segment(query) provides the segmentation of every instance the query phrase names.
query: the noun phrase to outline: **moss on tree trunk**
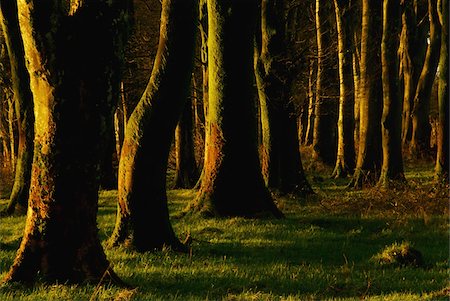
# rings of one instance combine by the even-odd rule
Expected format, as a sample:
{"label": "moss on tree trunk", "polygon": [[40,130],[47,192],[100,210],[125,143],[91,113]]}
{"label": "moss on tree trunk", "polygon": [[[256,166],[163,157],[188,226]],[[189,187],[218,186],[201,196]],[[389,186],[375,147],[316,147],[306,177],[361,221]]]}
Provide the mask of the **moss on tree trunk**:
{"label": "moss on tree trunk", "polygon": [[150,80],[139,102],[130,117],[127,124],[120,158],[118,178],[118,209],[115,229],[109,241],[110,245],[122,244],[129,236],[131,245],[139,251],[149,251],[167,246],[177,250],[186,250],[175,235],[170,223],[167,203],[166,188],[166,178],[167,162],[174,131],[188,95],[192,64],[197,11],[196,0],[164,0],[162,6],[159,46]]}
{"label": "moss on tree trunk", "polygon": [[51,5],[37,1],[18,1],[20,27],[24,41],[32,92],[35,100],[35,136],[31,186],[26,224],[23,238],[12,267],[5,277],[5,281],[32,282],[38,273],[46,280],[57,283],[90,281],[97,283],[102,279],[117,279],[108,262],[99,239],[96,219],[98,202],[98,169],[103,147],[102,141],[113,107],[111,88],[119,71],[114,67],[119,65],[123,45],[121,40],[122,22],[126,17],[123,8],[124,2],[86,4],[70,12],[62,11],[55,2]]}
{"label": "moss on tree trunk", "polygon": [[268,213],[281,217],[281,213],[276,207],[264,183],[258,155],[256,119],[256,103],[254,102],[252,85],[253,79],[253,41],[255,30],[257,1],[253,0],[246,1],[234,0],[226,2],[218,0],[208,1],[208,62],[209,88],[204,167],[199,193],[191,207],[192,210],[198,211],[208,214],[222,216],[254,216]]}

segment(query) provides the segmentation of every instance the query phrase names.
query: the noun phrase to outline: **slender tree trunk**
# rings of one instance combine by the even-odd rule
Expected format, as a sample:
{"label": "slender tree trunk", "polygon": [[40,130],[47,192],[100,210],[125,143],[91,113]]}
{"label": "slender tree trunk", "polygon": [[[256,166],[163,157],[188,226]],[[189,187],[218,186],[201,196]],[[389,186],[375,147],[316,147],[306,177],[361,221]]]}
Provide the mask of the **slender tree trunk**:
{"label": "slender tree trunk", "polygon": [[193,138],[194,138],[192,101],[188,100],[185,105],[184,109],[175,131],[175,142],[176,164],[176,171],[174,188],[192,188],[197,182],[199,174],[195,158],[194,142]]}
{"label": "slender tree trunk", "polygon": [[381,132],[380,128],[381,112],[381,102],[376,91],[380,81],[381,81],[379,67],[381,62],[379,62],[377,52],[380,47],[378,23],[380,25],[380,2],[377,0],[362,0],[362,16],[361,47],[359,96],[360,114],[360,126],[359,141],[357,161],[355,172],[352,180],[349,185],[358,188],[362,187],[364,183],[372,183],[377,180],[381,161]]}
{"label": "slender tree trunk", "polygon": [[401,135],[402,104],[400,96],[399,83],[399,63],[397,53],[398,53],[400,28],[400,5],[399,0],[384,0],[383,5],[383,30],[381,46],[382,73],[383,95],[383,110],[381,122],[383,157],[382,169],[379,181],[379,185],[383,187],[389,187],[392,182],[404,182],[405,180],[403,169],[403,165]]}
{"label": "slender tree trunk", "polygon": [[96,219],[98,202],[98,169],[103,147],[102,139],[113,109],[111,90],[120,60],[119,56],[123,47],[121,37],[123,18],[127,16],[122,8],[126,4],[122,2],[97,2],[72,9],[68,15],[53,1],[51,5],[39,1],[19,0],[19,21],[24,42],[31,87],[34,99],[35,127],[34,154],[28,212],[24,235],[13,265],[4,281],[32,282],[38,273],[46,280],[59,283],[91,281],[95,283],[106,278],[118,280],[108,263],[99,239]]}
{"label": "slender tree trunk", "polygon": [[33,125],[34,121],[33,108],[33,101],[31,92],[29,75],[25,65],[23,40],[22,42],[19,26],[17,6],[16,1],[0,1],[0,9],[3,31],[6,41],[10,62],[15,106],[18,124],[18,151],[14,182],[8,205],[6,209],[6,214],[12,214],[16,208],[23,213],[26,211],[30,186],[31,171],[33,155],[33,148],[34,130]]}
{"label": "slender tree trunk", "polygon": [[412,119],[412,134],[410,146],[410,152],[413,157],[418,158],[427,155],[430,150],[430,139],[431,127],[429,121],[429,110],[431,93],[439,58],[441,29],[440,26],[437,13],[437,0],[428,0],[428,14],[430,26],[430,31],[429,44],[427,50],[424,64],[418,82],[413,102]]}
{"label": "slender tree trunk", "polygon": [[308,117],[306,130],[304,146],[305,145],[307,146],[312,144],[313,142],[313,133],[315,116],[314,111],[315,113],[315,102],[316,96],[314,93],[314,87],[315,89],[314,82],[315,82],[314,78],[315,60],[311,58],[309,66],[308,89]]}
{"label": "slender tree trunk", "polygon": [[188,95],[192,66],[194,46],[194,35],[196,28],[197,5],[195,0],[163,0],[162,8],[159,45],[152,72],[149,82],[139,102],[132,113],[128,121],[119,164],[118,185],[118,209],[115,229],[108,243],[113,246],[123,243],[131,235],[131,245],[139,251],[149,251],[167,246],[175,250],[186,250],[174,233],[169,218],[166,190],[166,175],[168,158],[174,131]]}
{"label": "slender tree trunk", "polygon": [[15,125],[15,116],[16,118],[15,109],[15,97],[12,97],[7,99],[8,105],[8,127],[9,143],[11,168],[12,172],[15,172],[16,164],[16,145],[15,128],[14,123]]}
{"label": "slender tree trunk", "polygon": [[339,107],[338,130],[338,142],[336,164],[331,177],[345,177],[348,173],[352,173],[355,166],[355,161],[354,138],[353,134],[354,126],[354,96],[352,93],[353,86],[352,69],[352,34],[350,26],[351,21],[350,0],[340,1],[342,0],[334,0],[336,20],[336,25],[338,33],[338,55],[339,67],[340,89]]}
{"label": "slender tree trunk", "polygon": [[335,112],[334,100],[330,96],[329,89],[325,86],[335,78],[332,74],[331,58],[327,51],[330,47],[331,42],[330,33],[331,23],[327,20],[331,11],[331,5],[327,1],[321,0],[316,0],[315,16],[316,22],[317,50],[317,70],[316,93],[315,114],[313,136],[313,158],[319,160],[329,165],[333,164],[336,157],[335,149],[336,143],[334,136],[335,122],[334,118]]}
{"label": "slender tree trunk", "polygon": [[256,119],[256,105],[253,97],[252,84],[254,76],[252,62],[257,6],[257,0],[242,1],[238,0],[233,0],[225,2],[220,0],[212,0],[208,3],[208,70],[209,82],[208,113],[206,129],[204,169],[199,192],[190,209],[207,214],[223,216],[253,216],[263,213],[270,213],[281,218],[281,213],[276,207],[264,183],[260,165],[258,153]]}
{"label": "slender tree trunk", "polygon": [[359,67],[360,61],[357,54],[356,48],[352,56],[352,65],[353,79],[354,93],[353,91],[354,97],[354,109],[353,113],[354,119],[354,129],[353,133],[354,139],[355,156],[358,152],[359,139],[360,119],[360,100],[359,96],[360,88],[360,72]]}
{"label": "slender tree trunk", "polygon": [[441,44],[439,64],[438,87],[438,97],[439,117],[437,135],[437,154],[435,170],[435,177],[437,181],[449,185],[449,103],[449,55],[448,51],[449,23],[449,4],[448,0],[438,0],[438,6],[439,20],[442,28],[441,37]]}

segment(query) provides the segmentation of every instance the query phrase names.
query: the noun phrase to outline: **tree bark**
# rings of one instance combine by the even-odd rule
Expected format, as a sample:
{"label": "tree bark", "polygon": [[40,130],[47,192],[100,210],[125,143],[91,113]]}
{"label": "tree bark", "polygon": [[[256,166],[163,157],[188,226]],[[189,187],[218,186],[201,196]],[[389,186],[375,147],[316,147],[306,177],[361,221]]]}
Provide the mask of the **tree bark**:
{"label": "tree bark", "polygon": [[23,42],[21,36],[19,26],[17,5],[16,1],[0,1],[0,10],[3,32],[6,41],[10,63],[16,115],[17,115],[18,133],[18,150],[14,182],[8,205],[5,214],[13,214],[16,208],[23,213],[26,211],[30,186],[31,171],[33,155],[33,148],[34,130],[33,125],[34,121],[33,108],[33,100],[30,88],[30,81],[28,72],[25,65],[25,59]]}
{"label": "tree bark", "polygon": [[327,89],[326,84],[331,82],[335,79],[332,70],[332,62],[331,55],[327,54],[327,51],[330,47],[331,42],[330,31],[331,25],[327,19],[331,11],[331,5],[327,1],[321,0],[316,0],[315,14],[316,26],[317,50],[317,70],[316,93],[315,114],[313,134],[313,159],[321,161],[328,165],[334,164],[336,157],[336,141],[334,132],[335,128],[335,103],[330,94],[330,89]]}
{"label": "tree bark", "polygon": [[430,150],[430,139],[431,127],[429,121],[429,110],[431,93],[439,58],[441,29],[440,26],[437,13],[437,0],[428,0],[428,13],[430,28],[429,44],[427,50],[424,64],[418,82],[413,102],[412,119],[412,135],[410,145],[410,153],[412,157],[419,158],[427,155]]}
{"label": "tree bark", "polygon": [[288,58],[286,50],[287,44],[285,32],[284,1],[280,0],[263,0],[261,7],[261,31],[257,33],[261,35],[261,43],[255,47],[261,47],[261,51],[255,50],[255,73],[261,112],[262,138],[262,163],[263,175],[267,186],[271,189],[284,194],[288,193],[303,196],[313,193],[304,173],[300,157],[297,127],[297,121],[295,117],[293,104],[289,100],[288,96],[293,77],[287,64]]}
{"label": "tree bark", "polygon": [[72,9],[68,12],[62,9],[58,1],[44,3],[39,1],[22,0],[18,2],[20,27],[24,42],[31,87],[34,99],[35,127],[34,154],[28,211],[24,235],[13,265],[5,278],[6,282],[30,282],[34,280],[38,272],[45,280],[58,283],[91,281],[97,283],[102,279],[118,280],[108,263],[99,239],[96,219],[98,202],[98,169],[103,147],[103,135],[112,116],[113,100],[111,88],[118,74],[116,67],[120,64],[123,22],[127,17],[123,2],[90,2]]}
{"label": "tree bark", "polygon": [[158,50],[149,82],[139,102],[132,113],[128,121],[120,158],[118,180],[118,208],[115,228],[108,244],[112,246],[123,243],[130,237],[130,245],[139,251],[149,251],[167,246],[175,250],[185,251],[185,248],[177,238],[170,223],[166,191],[166,175],[168,158],[174,131],[188,95],[192,66],[194,46],[194,35],[196,27],[197,6],[195,0],[163,0],[162,7],[160,34]]}
{"label": "tree bark", "polygon": [[383,160],[380,178],[378,184],[383,187],[389,188],[393,182],[406,182],[403,170],[403,165],[401,135],[402,104],[399,91],[399,63],[397,53],[398,53],[400,28],[400,5],[399,0],[384,0],[383,5],[383,30],[381,46],[382,73],[383,95],[383,109],[381,123],[382,138]]}
{"label": "tree bark", "polygon": [[282,216],[281,212],[277,209],[264,183],[258,156],[256,110],[256,104],[253,97],[252,85],[254,73],[252,63],[257,6],[257,0],[242,1],[238,0],[233,0],[225,2],[220,0],[210,0],[208,4],[208,69],[209,85],[208,108],[205,145],[204,169],[199,192],[190,209],[210,215],[225,216],[255,216],[261,214],[272,214],[278,217]]}
{"label": "tree bark", "polygon": [[448,0],[438,0],[438,6],[439,20],[442,28],[441,37],[441,43],[439,64],[438,85],[438,103],[439,117],[437,135],[437,154],[435,170],[435,179],[440,183],[449,184],[449,104],[449,55],[448,51],[449,21],[449,4]]}
{"label": "tree bark", "polygon": [[332,176],[336,178],[341,177],[346,177],[348,173],[352,173],[355,166],[355,159],[354,138],[353,134],[354,128],[354,96],[352,93],[353,86],[352,69],[352,37],[351,24],[352,20],[350,2],[349,0],[334,0],[336,20],[336,24],[338,35],[338,55],[339,69],[340,89],[339,106],[338,129],[338,142],[336,164]]}
{"label": "tree bark", "polygon": [[306,129],[305,140],[304,145],[308,146],[313,143],[313,134],[315,115],[315,102],[316,96],[314,93],[315,88],[314,84],[315,80],[314,81],[315,69],[315,59],[310,59],[309,67],[308,86],[308,117]]}
{"label": "tree bark", "polygon": [[381,131],[380,127],[381,113],[381,102],[377,93],[377,87],[381,82],[379,66],[382,63],[378,61],[377,51],[380,47],[378,23],[380,25],[380,2],[377,0],[362,0],[362,7],[361,51],[360,68],[359,94],[360,112],[360,127],[358,153],[355,172],[352,180],[348,185],[357,188],[361,188],[363,184],[375,182],[379,178],[379,174],[381,159]]}
{"label": "tree bark", "polygon": [[192,103],[193,101],[189,100],[186,103],[180,119],[175,130],[175,142],[176,164],[176,171],[174,183],[174,188],[190,188],[194,187],[198,179],[199,174],[195,158],[194,141],[193,116]]}

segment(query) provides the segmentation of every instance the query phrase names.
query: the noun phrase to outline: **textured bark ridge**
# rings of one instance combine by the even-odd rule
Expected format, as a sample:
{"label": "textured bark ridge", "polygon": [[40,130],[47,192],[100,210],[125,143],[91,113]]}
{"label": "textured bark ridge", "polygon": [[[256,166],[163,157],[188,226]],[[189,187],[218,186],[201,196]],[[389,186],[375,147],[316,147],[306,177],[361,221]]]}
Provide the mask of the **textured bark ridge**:
{"label": "textured bark ridge", "polygon": [[159,46],[151,77],[146,89],[128,121],[119,165],[118,184],[119,203],[115,229],[109,241],[109,245],[113,246],[123,243],[129,238],[132,247],[139,251],[148,251],[168,246],[176,250],[184,251],[185,247],[180,243],[173,230],[169,220],[166,191],[166,174],[168,157],[174,131],[188,94],[192,66],[197,8],[196,0],[164,0],[162,6]]}
{"label": "textured bark ridge", "polygon": [[248,1],[234,0],[227,2],[214,0],[208,2],[208,57],[209,89],[204,166],[199,192],[196,199],[189,209],[207,214],[221,216],[256,216],[262,214],[268,214],[282,217],[281,213],[276,207],[264,183],[258,155],[256,119],[256,104],[253,98],[252,84],[253,78],[253,39],[255,31],[257,1]]}
{"label": "textured bark ridge", "polygon": [[65,13],[57,1],[50,3],[24,0],[18,2],[20,26],[24,42],[32,93],[35,100],[35,135],[33,164],[27,217],[24,235],[13,265],[4,281],[32,282],[38,273],[47,281],[60,283],[92,281],[97,282],[101,279],[117,279],[109,265],[99,240],[96,220],[98,197],[98,169],[103,148],[102,140],[108,128],[113,106],[112,88],[117,81],[123,45],[123,26],[127,18],[124,7],[127,2],[98,2],[84,5]]}

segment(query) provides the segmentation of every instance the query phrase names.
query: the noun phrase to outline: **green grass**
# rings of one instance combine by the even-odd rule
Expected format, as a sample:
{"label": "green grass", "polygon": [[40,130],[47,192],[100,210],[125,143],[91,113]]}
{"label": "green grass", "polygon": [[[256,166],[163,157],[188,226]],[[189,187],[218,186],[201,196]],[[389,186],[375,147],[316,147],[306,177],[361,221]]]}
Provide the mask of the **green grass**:
{"label": "green grass", "polygon": [[[416,169],[407,174],[410,188],[385,193],[374,188],[361,191],[349,191],[345,189],[346,180],[332,180],[324,178],[323,182],[314,184],[318,195],[307,200],[298,200],[286,197],[277,200],[278,206],[287,214],[284,220],[264,219],[259,220],[238,218],[203,218],[193,215],[176,218],[195,194],[192,190],[173,190],[168,192],[170,209],[175,230],[182,240],[189,234],[192,238],[192,254],[178,254],[165,250],[160,252],[140,254],[124,248],[106,250],[108,257],[117,273],[122,279],[137,289],[131,290],[114,287],[55,285],[51,286],[40,284],[30,287],[15,285],[3,285],[0,289],[0,300],[90,300],[147,300],[411,300],[448,300],[449,255],[448,234],[448,197],[431,192],[431,173]],[[0,220],[0,277],[4,276],[12,262],[23,231],[24,217],[8,217]],[[372,257],[390,245],[407,241],[422,253],[425,265],[421,267],[381,266],[373,262]],[[101,191],[98,223],[100,237],[104,242],[114,226],[116,191]],[[0,207],[4,207],[6,200],[2,200]]]}

